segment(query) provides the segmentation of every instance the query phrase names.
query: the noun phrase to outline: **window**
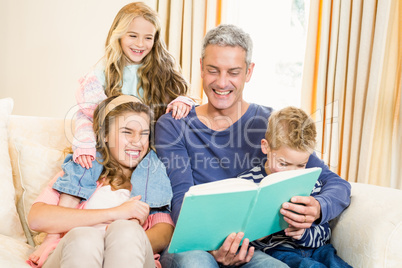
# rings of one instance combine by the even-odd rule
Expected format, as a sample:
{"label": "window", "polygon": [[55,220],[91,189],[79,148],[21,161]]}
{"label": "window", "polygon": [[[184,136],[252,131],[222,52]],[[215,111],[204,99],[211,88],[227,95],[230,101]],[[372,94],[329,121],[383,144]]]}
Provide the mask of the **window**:
{"label": "window", "polygon": [[236,0],[230,2],[230,6],[225,10],[224,21],[237,25],[250,34],[253,40],[253,55],[252,59],[255,64],[254,72],[250,82],[245,85],[244,96],[245,100],[278,109],[291,105],[301,107],[301,87],[303,64],[305,52],[306,37],[308,22],[309,0],[283,0],[279,1],[273,0],[258,1],[254,0]]}

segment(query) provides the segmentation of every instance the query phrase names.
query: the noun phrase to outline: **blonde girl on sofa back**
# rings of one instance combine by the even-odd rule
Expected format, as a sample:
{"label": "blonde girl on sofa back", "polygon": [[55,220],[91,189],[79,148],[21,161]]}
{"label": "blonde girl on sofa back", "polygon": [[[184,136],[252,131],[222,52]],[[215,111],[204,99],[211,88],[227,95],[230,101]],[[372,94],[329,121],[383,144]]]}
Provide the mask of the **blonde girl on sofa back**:
{"label": "blonde girl on sofa back", "polygon": [[92,127],[92,117],[95,106],[107,97],[124,94],[137,96],[154,110],[155,121],[166,112],[172,111],[172,116],[177,119],[186,116],[194,103],[191,99],[184,96],[188,91],[188,84],[180,72],[176,68],[174,59],[167,49],[161,35],[161,26],[158,14],[142,2],[135,2],[126,5],[117,14],[110,29],[106,40],[105,53],[102,63],[80,80],[80,86],[76,94],[77,101],[80,109],[77,115],[75,137],[73,144],[74,156],[74,161],[87,168],[91,167],[91,163],[95,158],[95,142]]}

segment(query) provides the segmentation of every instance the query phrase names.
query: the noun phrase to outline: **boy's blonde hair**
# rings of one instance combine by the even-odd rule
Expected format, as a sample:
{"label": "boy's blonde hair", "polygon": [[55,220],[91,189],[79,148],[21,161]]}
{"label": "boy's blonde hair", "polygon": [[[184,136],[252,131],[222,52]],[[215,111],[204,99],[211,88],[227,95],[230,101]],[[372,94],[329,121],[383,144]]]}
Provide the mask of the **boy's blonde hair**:
{"label": "boy's blonde hair", "polygon": [[127,33],[130,24],[134,18],[141,17],[153,24],[156,30],[153,47],[151,51],[143,60],[142,65],[138,70],[139,82],[137,88],[137,92],[140,97],[139,88],[142,87],[143,91],[143,102],[154,109],[156,120],[165,112],[168,103],[180,95],[186,95],[188,90],[188,84],[180,72],[179,66],[176,66],[174,58],[169,52],[161,36],[161,26],[157,12],[152,9],[142,2],[134,2],[128,4],[121,9],[116,16],[109,31],[106,41],[105,48],[105,73],[106,85],[105,92],[108,97],[120,94],[123,83],[123,71],[128,61],[124,55],[120,43],[121,38]]}
{"label": "boy's blonde hair", "polygon": [[274,111],[269,118],[268,125],[265,137],[268,142],[271,149],[276,150],[284,145],[292,149],[300,151],[307,151],[311,153],[313,152],[316,145],[316,136],[317,134],[315,124],[312,119],[301,109],[294,107],[287,107],[278,111]]}

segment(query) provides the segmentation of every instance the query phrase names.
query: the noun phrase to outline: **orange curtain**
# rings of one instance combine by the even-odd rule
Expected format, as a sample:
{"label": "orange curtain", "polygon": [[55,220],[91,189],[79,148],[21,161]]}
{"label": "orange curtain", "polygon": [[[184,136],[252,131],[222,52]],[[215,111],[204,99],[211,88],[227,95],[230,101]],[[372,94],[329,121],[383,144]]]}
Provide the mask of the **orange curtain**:
{"label": "orange curtain", "polygon": [[401,90],[401,4],[399,0],[375,0],[353,1],[349,0],[315,1],[311,0],[311,4],[307,45],[302,86],[302,105],[305,110],[310,112],[316,121],[319,134],[317,151],[331,169],[347,180],[401,188],[401,128],[400,110]]}

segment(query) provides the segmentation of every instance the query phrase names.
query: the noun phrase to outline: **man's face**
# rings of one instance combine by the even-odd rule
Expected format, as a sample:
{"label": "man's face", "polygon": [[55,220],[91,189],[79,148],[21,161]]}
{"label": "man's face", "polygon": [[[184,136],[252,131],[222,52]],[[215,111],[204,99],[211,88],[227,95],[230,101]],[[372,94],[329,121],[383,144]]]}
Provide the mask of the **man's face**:
{"label": "man's face", "polygon": [[251,77],[254,65],[253,62],[247,69],[246,62],[246,53],[244,49],[238,46],[237,47],[212,45],[208,45],[205,50],[205,54],[204,59],[201,60],[201,76],[203,80],[203,89],[208,98],[208,103],[218,110],[224,110],[237,107],[235,105],[243,100],[243,90],[245,83],[249,81]]}

